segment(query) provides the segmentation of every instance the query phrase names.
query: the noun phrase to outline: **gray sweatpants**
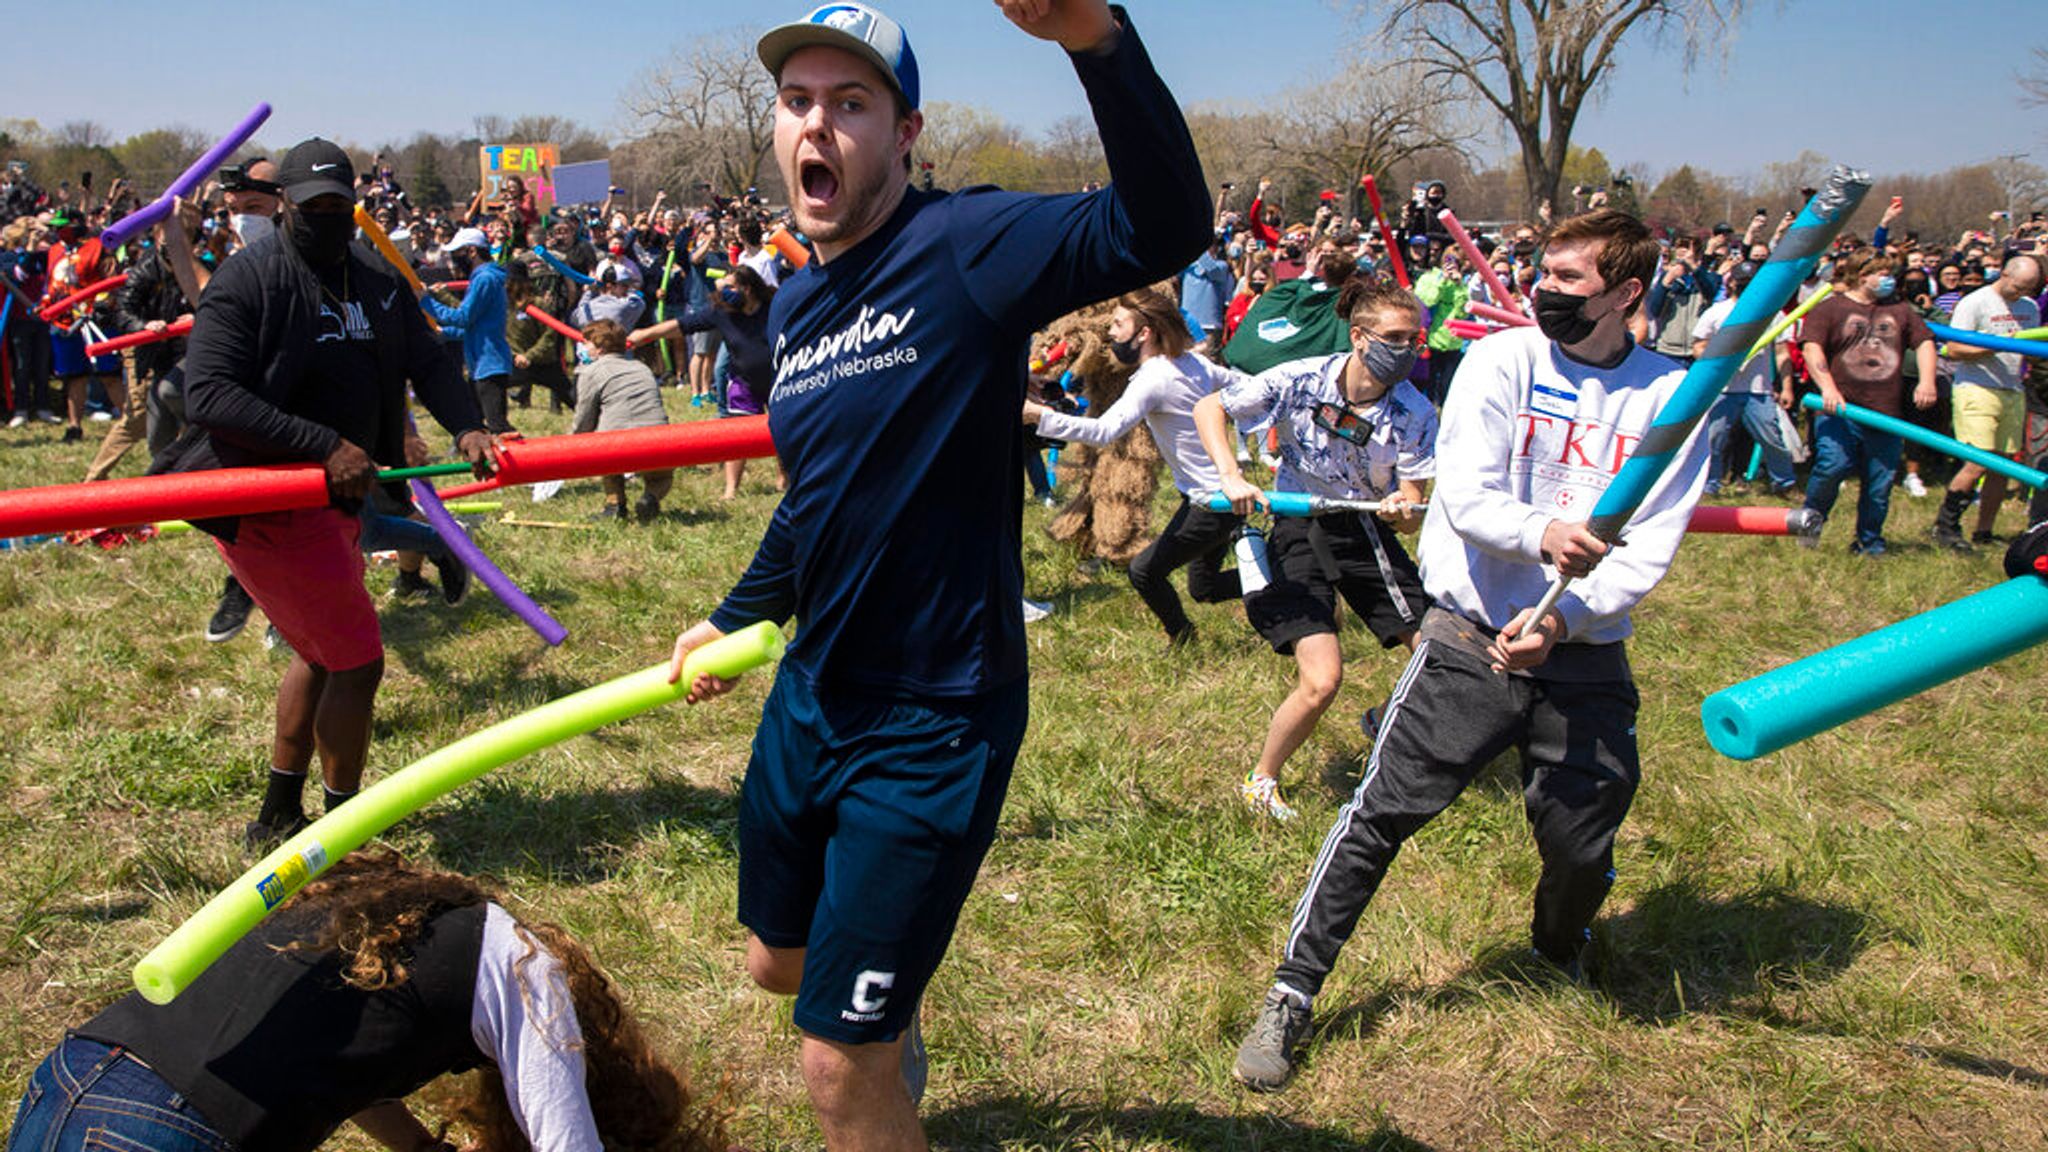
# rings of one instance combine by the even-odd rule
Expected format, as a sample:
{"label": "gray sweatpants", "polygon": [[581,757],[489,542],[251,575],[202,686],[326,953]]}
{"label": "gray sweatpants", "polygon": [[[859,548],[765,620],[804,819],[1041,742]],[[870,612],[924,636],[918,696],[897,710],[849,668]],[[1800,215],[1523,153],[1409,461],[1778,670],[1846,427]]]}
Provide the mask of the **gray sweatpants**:
{"label": "gray sweatpants", "polygon": [[1450,804],[1486,765],[1511,746],[1520,752],[1525,808],[1542,860],[1532,927],[1535,949],[1561,964],[1577,956],[1613,880],[1612,843],[1640,781],[1634,723],[1639,700],[1619,645],[1597,649],[1560,645],[1556,673],[1577,670],[1608,673],[1602,678],[1554,680],[1494,673],[1483,654],[1489,631],[1434,607],[1423,622],[1416,649],[1390,699],[1363,779],[1326,838],[1294,915],[1275,981],[1310,997],[1316,995],[1402,844]]}

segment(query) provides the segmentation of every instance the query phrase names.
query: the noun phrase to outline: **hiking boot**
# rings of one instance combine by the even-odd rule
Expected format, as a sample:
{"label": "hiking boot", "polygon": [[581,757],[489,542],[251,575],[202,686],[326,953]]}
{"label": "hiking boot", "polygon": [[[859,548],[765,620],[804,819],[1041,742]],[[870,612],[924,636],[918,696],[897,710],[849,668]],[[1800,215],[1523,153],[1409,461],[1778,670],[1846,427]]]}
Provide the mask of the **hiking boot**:
{"label": "hiking boot", "polygon": [[1291,821],[1298,815],[1297,810],[1286,803],[1281,795],[1277,779],[1257,776],[1249,771],[1240,786],[1240,797],[1246,807],[1256,814],[1263,815],[1281,822]]}
{"label": "hiking boot", "polygon": [[1269,989],[1251,1029],[1239,1047],[1233,1067],[1233,1076],[1248,1088],[1263,1092],[1278,1091],[1293,1072],[1294,1050],[1309,1028],[1312,1020],[1311,1008],[1294,993],[1275,986]]}
{"label": "hiking boot", "polygon": [[420,572],[400,569],[393,581],[389,593],[392,598],[400,600],[416,600],[425,598],[433,593],[434,588]]}
{"label": "hiking boot", "polygon": [[451,607],[460,604],[470,588],[470,571],[462,561],[451,553],[436,560],[436,569],[444,603]]}
{"label": "hiking boot", "polygon": [[1931,533],[1936,545],[1960,553],[1970,553],[1975,550],[1963,536],[1960,525],[1961,515],[1973,502],[1973,492],[1947,491],[1937,515]]}
{"label": "hiking boot", "polygon": [[222,643],[232,639],[244,629],[254,601],[233,576],[228,576],[218,604],[206,627],[205,638],[210,643]]}

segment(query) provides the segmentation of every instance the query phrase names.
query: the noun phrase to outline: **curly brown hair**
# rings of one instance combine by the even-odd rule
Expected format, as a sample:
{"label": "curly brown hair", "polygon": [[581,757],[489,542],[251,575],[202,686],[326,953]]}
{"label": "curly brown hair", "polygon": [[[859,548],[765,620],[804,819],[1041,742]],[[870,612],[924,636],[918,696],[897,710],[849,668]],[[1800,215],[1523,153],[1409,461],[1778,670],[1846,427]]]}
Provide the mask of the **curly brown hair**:
{"label": "curly brown hair", "polygon": [[[685,1078],[660,1055],[587,949],[564,929],[550,923],[521,921],[516,928],[529,947],[513,968],[523,987],[523,971],[544,951],[555,960],[570,992],[582,1038],[586,1089],[598,1131],[607,1150],[633,1152],[720,1152],[727,1147],[722,1106],[699,1101]],[[301,914],[320,917],[309,938],[294,947],[339,953],[344,980],[365,991],[394,987],[407,981],[410,946],[436,917],[453,910],[498,900],[496,894],[469,877],[413,865],[394,852],[364,852],[343,858],[291,902]],[[515,1121],[498,1071],[485,1067],[469,1078],[451,1113],[472,1131],[476,1152],[528,1152],[529,1144]]]}

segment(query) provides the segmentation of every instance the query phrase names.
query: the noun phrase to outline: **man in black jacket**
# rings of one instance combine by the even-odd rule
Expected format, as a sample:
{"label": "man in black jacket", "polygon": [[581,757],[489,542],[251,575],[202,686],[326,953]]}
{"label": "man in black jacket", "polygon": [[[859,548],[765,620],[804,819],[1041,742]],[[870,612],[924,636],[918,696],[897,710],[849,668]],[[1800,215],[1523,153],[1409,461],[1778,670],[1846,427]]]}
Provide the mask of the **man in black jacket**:
{"label": "man in black jacket", "polygon": [[322,461],[333,503],[324,507],[206,522],[229,567],[295,653],[279,689],[269,782],[261,811],[246,833],[252,846],[288,835],[305,822],[300,795],[314,751],[319,751],[329,809],[356,793],[367,754],[374,698],[384,664],[375,607],[363,585],[358,508],[376,481],[377,466],[403,464],[407,382],[480,475],[488,475],[490,443],[473,395],[429,328],[407,287],[375,255],[353,248],[353,166],[344,150],[317,137],[293,148],[278,174],[288,206],[281,232],[251,245],[220,267],[199,304],[186,356],[187,432],[157,463],[156,471],[179,472],[290,461]]}

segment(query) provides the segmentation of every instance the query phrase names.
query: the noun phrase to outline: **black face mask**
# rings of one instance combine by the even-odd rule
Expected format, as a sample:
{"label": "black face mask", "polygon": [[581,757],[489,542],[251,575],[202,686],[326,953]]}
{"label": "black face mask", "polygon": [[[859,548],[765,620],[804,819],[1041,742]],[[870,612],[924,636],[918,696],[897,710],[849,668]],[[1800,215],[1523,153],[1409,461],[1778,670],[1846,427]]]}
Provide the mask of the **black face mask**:
{"label": "black face mask", "polygon": [[1127,340],[1114,340],[1110,342],[1109,348],[1114,358],[1121,364],[1127,366],[1138,363],[1141,355],[1140,346],[1137,338]]}
{"label": "black face mask", "polygon": [[1538,288],[1534,294],[1534,308],[1538,327],[1546,338],[1558,343],[1568,345],[1579,343],[1589,337],[1597,326],[1598,320],[1586,317],[1584,310],[1586,302],[1593,298]]}
{"label": "black face mask", "polygon": [[355,230],[353,216],[296,212],[292,215],[291,238],[296,249],[309,263],[318,266],[329,266],[339,263],[345,258]]}

